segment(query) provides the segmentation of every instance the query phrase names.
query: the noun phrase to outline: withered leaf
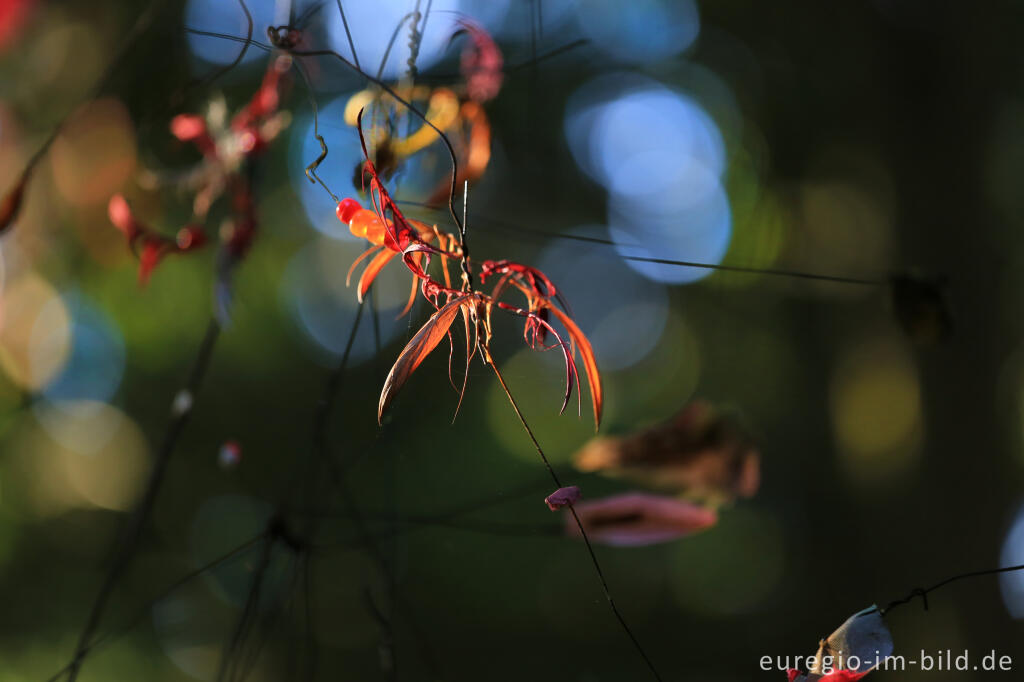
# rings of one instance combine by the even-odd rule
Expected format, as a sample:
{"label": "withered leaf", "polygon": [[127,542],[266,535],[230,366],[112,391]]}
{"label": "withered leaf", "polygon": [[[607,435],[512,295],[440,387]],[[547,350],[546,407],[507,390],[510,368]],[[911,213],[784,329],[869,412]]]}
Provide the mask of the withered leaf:
{"label": "withered leaf", "polygon": [[698,400],[689,404],[671,420],[623,437],[599,437],[588,442],[575,456],[576,465],[580,470],[618,476],[670,492],[717,501],[727,501],[737,497],[751,497],[760,485],[759,454],[753,441],[735,418],[704,401]]}

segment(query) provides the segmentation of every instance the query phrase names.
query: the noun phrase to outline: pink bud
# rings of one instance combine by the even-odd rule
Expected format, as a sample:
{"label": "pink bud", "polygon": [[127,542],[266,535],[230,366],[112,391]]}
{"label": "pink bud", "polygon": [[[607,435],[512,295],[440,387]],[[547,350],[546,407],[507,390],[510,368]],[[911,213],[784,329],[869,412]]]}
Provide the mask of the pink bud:
{"label": "pink bud", "polygon": [[556,511],[579,500],[581,496],[581,492],[579,486],[566,486],[558,489],[545,498],[545,502],[551,511]]}

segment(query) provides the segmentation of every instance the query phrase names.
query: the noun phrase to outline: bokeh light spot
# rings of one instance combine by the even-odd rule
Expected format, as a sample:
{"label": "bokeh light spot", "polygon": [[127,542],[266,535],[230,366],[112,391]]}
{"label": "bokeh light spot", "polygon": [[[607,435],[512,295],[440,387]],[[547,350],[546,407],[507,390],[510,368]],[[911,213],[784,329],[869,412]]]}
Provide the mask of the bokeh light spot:
{"label": "bokeh light spot", "polygon": [[619,2],[615,0],[588,0],[577,4],[577,20],[584,34],[591,39],[593,45],[616,60],[629,63],[640,63],[667,58],[686,50],[697,38],[700,28],[699,16],[696,4],[691,0],[632,0],[628,2]]}
{"label": "bokeh light spot", "polygon": [[[999,566],[1005,566],[1024,565],[1024,505],[1021,505],[1004,540],[1001,552]],[[1004,604],[1007,610],[1014,619],[1024,619],[1024,573],[1018,572],[1008,572],[1000,576],[1000,585]]]}
{"label": "bokeh light spot", "polygon": [[[298,252],[288,266],[281,285],[282,299],[305,338],[313,342],[314,346],[332,362],[344,352],[358,308],[355,284],[359,276],[358,271],[353,277],[352,286],[346,286],[345,277],[349,266],[370,244],[338,241],[320,237]],[[378,318],[382,344],[386,344],[409,328],[407,318],[397,319],[409,295],[411,280],[409,272],[396,257],[375,279],[371,293],[376,299],[380,312]],[[372,358],[377,350],[368,309],[350,352],[350,362],[358,363]]]}
{"label": "bokeh light spot", "polygon": [[50,401],[79,400],[108,401],[117,391],[123,374],[125,361],[125,348],[120,333],[106,315],[80,294],[71,293],[63,297],[64,303],[71,316],[71,352],[61,372],[44,389],[43,393]]}
{"label": "bokeh light spot", "polygon": [[[238,3],[219,0],[189,0],[185,8],[185,26],[203,31],[221,33],[242,38],[246,36],[248,25],[245,14]],[[207,63],[218,64],[232,63],[241,51],[242,43],[218,37],[186,33],[191,52]],[[246,4],[253,18],[253,39],[266,41],[266,28],[275,23],[275,0],[250,0]],[[267,58],[263,51],[250,46],[242,60],[245,63]],[[205,71],[207,66],[197,67]],[[280,23],[288,23],[286,19]]]}
{"label": "bokeh light spot", "polygon": [[877,482],[906,472],[917,460],[922,423],[919,379],[911,357],[896,340],[880,337],[851,350],[841,359],[832,379],[830,398],[834,434],[846,468],[853,478],[864,483]]}
{"label": "bokeh light spot", "polygon": [[125,183],[136,167],[136,145],[132,122],[123,104],[114,99],[101,99],[86,104],[69,117],[53,145],[51,156],[56,185],[63,196],[70,202],[80,205],[104,202]]}
{"label": "bokeh light spot", "polygon": [[[345,12],[357,55],[364,70],[373,75],[380,74],[384,80],[396,78],[408,71],[410,25],[411,17],[406,19],[414,4],[403,2],[347,2]],[[455,22],[459,13],[486,27],[499,26],[508,9],[509,0],[434,0],[431,5],[431,13],[424,29],[420,15],[422,35],[416,60],[417,69],[424,70],[436,63],[445,53],[452,35],[457,29]],[[352,54],[339,12],[335,11],[327,13],[326,22],[329,43],[333,49],[350,61]],[[398,28],[397,36],[389,54],[388,45]],[[387,52],[387,62],[382,62]]]}
{"label": "bokeh light spot", "polygon": [[17,484],[30,509],[40,516],[56,515],[73,508],[96,507],[121,511],[129,509],[139,494],[148,468],[148,445],[137,425],[119,409],[107,404],[88,401],[70,401],[58,403],[41,403],[30,412],[36,419],[25,419],[12,440],[12,450],[17,460],[14,467],[19,473]]}
{"label": "bokeh light spot", "polygon": [[68,357],[71,344],[70,315],[57,293],[49,283],[34,273],[29,272],[22,275],[5,289],[0,300],[0,366],[17,385],[31,391],[39,390],[51,381],[61,369]]}
{"label": "bokeh light spot", "polygon": [[[731,207],[721,178],[726,166],[725,144],[716,123],[696,101],[643,76],[619,73],[596,78],[571,96],[565,121],[565,133],[576,162],[588,175],[608,190],[608,221],[612,238],[622,256],[719,263],[728,249],[731,235]],[[648,278],[667,283],[687,283],[706,277],[711,270],[627,260],[629,266]]]}

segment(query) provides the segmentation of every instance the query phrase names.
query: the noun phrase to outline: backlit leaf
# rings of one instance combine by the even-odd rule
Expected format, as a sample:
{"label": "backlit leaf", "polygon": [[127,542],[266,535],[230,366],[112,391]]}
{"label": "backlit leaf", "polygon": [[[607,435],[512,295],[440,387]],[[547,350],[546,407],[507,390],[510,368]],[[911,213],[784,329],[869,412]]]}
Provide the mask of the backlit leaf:
{"label": "backlit leaf", "polygon": [[396,394],[415,370],[443,339],[447,338],[449,330],[461,308],[470,296],[462,296],[452,300],[433,314],[402,351],[386,380],[379,401],[378,422]]}

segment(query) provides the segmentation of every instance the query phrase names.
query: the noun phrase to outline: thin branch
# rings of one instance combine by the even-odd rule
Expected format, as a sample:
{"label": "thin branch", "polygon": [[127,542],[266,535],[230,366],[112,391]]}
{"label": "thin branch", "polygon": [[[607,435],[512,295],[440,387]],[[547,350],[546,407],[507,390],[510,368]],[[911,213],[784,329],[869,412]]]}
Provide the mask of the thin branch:
{"label": "thin branch", "polygon": [[[115,629],[108,631],[89,644],[87,648],[87,653],[91,653],[133,629],[140,621],[148,615],[153,607],[192,580],[233,559],[260,541],[264,537],[261,533],[215,559],[181,577],[162,590],[137,610],[134,616],[130,618],[122,625]],[[69,671],[75,662],[72,661],[48,678],[46,682],[55,682]]]}
{"label": "thin branch", "polygon": [[354,62],[356,67],[361,70],[361,68],[350,29],[347,20],[344,10],[342,6],[341,0],[337,0],[337,6],[342,20],[345,33],[347,38]]}
{"label": "thin branch", "polygon": [[123,540],[100,588],[79,638],[74,658],[69,669],[68,682],[74,682],[87,654],[93,634],[100,623],[110,597],[134,555],[164,479],[169,461],[182,432],[191,414],[195,397],[206,374],[220,331],[220,326],[215,319],[211,318],[185,386],[176,394],[172,407],[171,418],[159,449],[143,496],[134,511]]}
{"label": "thin branch", "polygon": [[212,74],[204,78],[199,84],[203,87],[207,87],[213,84],[217,80],[240,64],[246,55],[249,46],[252,42],[252,38],[254,26],[253,17],[244,0],[237,0],[245,16],[247,23],[247,29],[246,38],[242,45],[241,49],[232,62],[222,67]]}
{"label": "thin branch", "polygon": [[[648,667],[654,678],[660,682],[662,678],[651,660],[614,602],[609,586],[585,529],[573,505],[569,502],[568,506],[584,542],[605,596],[612,611],[621,626]],[[541,447],[520,409],[486,345],[481,344],[485,362],[492,368],[499,382],[520,422],[541,458],[557,488],[564,487]]]}

